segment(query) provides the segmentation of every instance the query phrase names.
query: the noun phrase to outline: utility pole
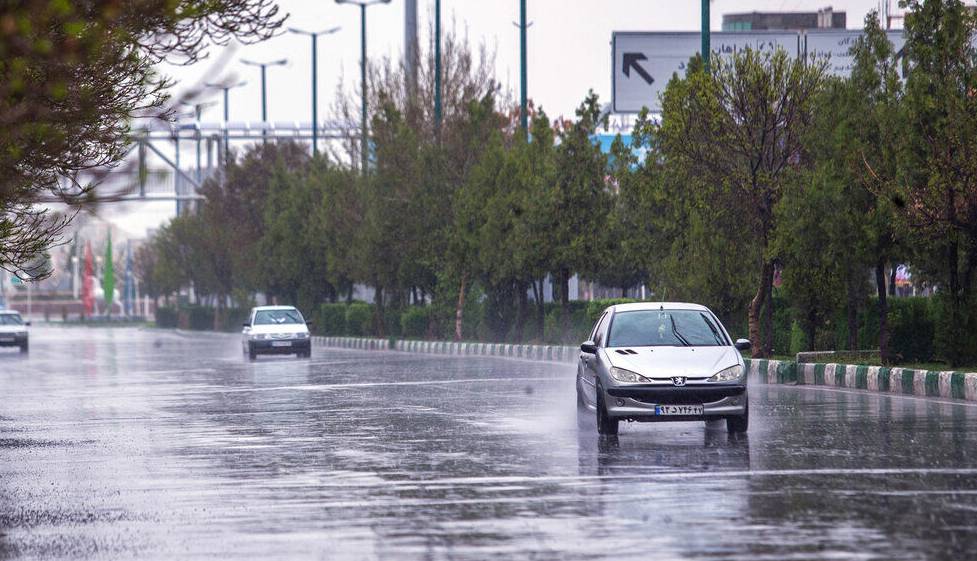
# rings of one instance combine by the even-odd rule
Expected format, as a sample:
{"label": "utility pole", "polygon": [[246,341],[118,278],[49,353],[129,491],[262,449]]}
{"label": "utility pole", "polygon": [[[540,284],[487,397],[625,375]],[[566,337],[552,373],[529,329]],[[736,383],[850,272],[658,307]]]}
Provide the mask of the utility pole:
{"label": "utility pole", "polygon": [[337,4],[351,4],[359,6],[361,14],[361,91],[362,95],[361,106],[361,146],[362,174],[365,176],[368,170],[368,148],[369,144],[368,135],[367,110],[368,87],[367,86],[367,61],[366,8],[371,5],[376,4],[388,4],[392,0],[335,0]]}
{"label": "utility pole", "polygon": [[527,29],[526,0],[520,0],[520,64],[521,68],[520,79],[520,125],[524,133],[528,132],[527,83]]}
{"label": "utility pole", "polygon": [[315,32],[310,32],[295,28],[289,28],[290,32],[303,35],[310,36],[312,40],[312,89],[311,93],[312,97],[312,147],[314,156],[318,154],[318,139],[319,125],[317,105],[318,94],[317,77],[317,40],[319,35],[325,35],[332,34],[340,30],[340,27],[334,27],[326,30]]}
{"label": "utility pole", "polygon": [[226,166],[230,158],[229,147],[229,136],[228,132],[229,112],[229,90],[246,85],[247,81],[241,81],[237,83],[206,83],[207,86],[223,90],[223,118],[224,122],[223,126],[224,146],[225,150],[224,159],[224,165]]}
{"label": "utility pole", "polygon": [[440,137],[440,132],[442,121],[442,114],[443,110],[442,103],[442,77],[441,44],[441,4],[440,0],[435,0],[435,46],[434,44],[435,52],[435,104],[434,108],[435,116],[435,126],[436,132]]}
{"label": "utility pole", "polygon": [[701,0],[701,54],[703,58],[705,68],[708,72],[711,51],[710,40],[710,0]]}
{"label": "utility pole", "polygon": [[266,142],[268,124],[267,113],[267,98],[266,75],[266,70],[268,66],[282,66],[287,63],[287,59],[281,59],[273,61],[262,63],[246,60],[240,61],[246,65],[260,67],[261,87],[261,115],[263,126],[262,137],[263,135],[263,142]]}

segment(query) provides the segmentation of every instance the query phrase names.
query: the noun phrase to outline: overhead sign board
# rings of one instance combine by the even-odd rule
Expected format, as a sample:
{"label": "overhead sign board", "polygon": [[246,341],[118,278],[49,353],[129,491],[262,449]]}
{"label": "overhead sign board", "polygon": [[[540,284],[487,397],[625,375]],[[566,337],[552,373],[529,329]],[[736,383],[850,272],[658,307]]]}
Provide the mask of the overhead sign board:
{"label": "overhead sign board", "polygon": [[[700,32],[614,32],[612,38],[612,105],[615,113],[637,113],[645,106],[652,111],[660,111],[660,96],[674,73],[684,74],[688,62],[701,48]],[[857,30],[825,30],[801,32],[788,31],[756,32],[715,32],[711,34],[711,49],[717,55],[729,54],[748,47],[758,50],[774,50],[779,46],[792,56],[827,56],[829,61],[828,73],[846,78],[851,72],[855,60],[849,51],[863,31]],[[891,30],[886,32],[899,59],[905,44],[902,30]],[[901,77],[902,65],[898,65],[897,69]]]}
{"label": "overhead sign board", "polygon": [[[828,56],[828,73],[847,78],[851,73],[854,63],[854,57],[850,53],[851,48],[862,34],[861,30],[827,30],[823,31],[808,31],[803,36],[803,52],[808,56]],[[888,30],[887,34],[889,40],[892,44],[896,53],[901,52],[905,44],[905,40],[902,30]],[[897,71],[901,72],[901,65],[897,65]]]}
{"label": "overhead sign board", "polygon": [[[613,111],[621,113],[636,113],[646,106],[652,111],[660,111],[660,96],[674,73],[684,74],[688,62],[700,49],[700,32],[614,32],[612,38],[612,99]],[[757,50],[774,50],[778,47],[785,49],[792,57],[800,53],[800,35],[795,32],[774,32],[716,32],[711,34],[711,48],[716,54],[731,53],[750,47]]]}

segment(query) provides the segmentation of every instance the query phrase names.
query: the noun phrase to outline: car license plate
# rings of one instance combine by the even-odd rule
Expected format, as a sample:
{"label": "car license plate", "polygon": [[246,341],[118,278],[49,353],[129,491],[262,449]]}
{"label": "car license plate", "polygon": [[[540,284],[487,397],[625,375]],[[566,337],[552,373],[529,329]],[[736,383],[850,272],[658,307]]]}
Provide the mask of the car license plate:
{"label": "car license plate", "polygon": [[273,347],[289,347],[293,344],[289,341],[275,341],[271,343],[272,348]]}
{"label": "car license plate", "polygon": [[655,415],[666,416],[673,415],[677,416],[700,415],[704,415],[704,407],[701,405],[659,405],[655,407]]}

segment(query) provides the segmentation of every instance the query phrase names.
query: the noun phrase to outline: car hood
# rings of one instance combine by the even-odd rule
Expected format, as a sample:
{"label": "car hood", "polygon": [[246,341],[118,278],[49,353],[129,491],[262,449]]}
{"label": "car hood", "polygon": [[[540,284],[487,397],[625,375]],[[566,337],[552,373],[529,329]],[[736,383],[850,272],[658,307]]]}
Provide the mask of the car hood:
{"label": "car hood", "polygon": [[[684,347],[657,346],[655,347],[626,347],[604,349],[612,366],[632,371],[649,378],[667,378],[675,376],[681,376],[689,378],[708,378],[725,368],[743,363],[741,357],[733,346],[706,346]],[[618,351],[627,351],[629,354],[622,354]]]}
{"label": "car hood", "polygon": [[260,325],[252,326],[249,333],[254,334],[277,334],[308,333],[308,329],[306,325],[302,324],[286,324],[282,325]]}

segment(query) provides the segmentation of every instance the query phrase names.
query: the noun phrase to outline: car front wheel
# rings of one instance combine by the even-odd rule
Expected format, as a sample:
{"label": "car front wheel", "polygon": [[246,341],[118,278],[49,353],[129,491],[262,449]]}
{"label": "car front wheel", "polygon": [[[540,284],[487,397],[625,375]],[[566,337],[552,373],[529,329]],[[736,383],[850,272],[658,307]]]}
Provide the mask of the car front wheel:
{"label": "car front wheel", "polygon": [[603,390],[599,385],[597,388],[597,430],[600,435],[614,436],[618,434],[619,420],[609,416],[606,407],[603,396]]}
{"label": "car front wheel", "polygon": [[747,432],[749,424],[749,406],[747,404],[742,415],[730,417],[726,418],[727,426],[727,433],[743,433]]}
{"label": "car front wheel", "polygon": [[257,354],[253,346],[249,344],[248,349],[248,357],[250,361],[255,361],[257,357]]}

